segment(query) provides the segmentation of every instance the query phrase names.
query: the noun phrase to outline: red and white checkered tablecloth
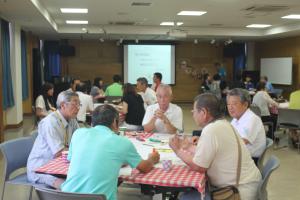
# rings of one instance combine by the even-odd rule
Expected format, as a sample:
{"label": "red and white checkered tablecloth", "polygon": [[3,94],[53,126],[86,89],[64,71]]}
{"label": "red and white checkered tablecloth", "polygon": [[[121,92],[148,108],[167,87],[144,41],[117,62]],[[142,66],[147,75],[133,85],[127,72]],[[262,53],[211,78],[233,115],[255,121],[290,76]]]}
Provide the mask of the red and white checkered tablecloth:
{"label": "red and white checkered tablecloth", "polygon": [[134,169],[131,175],[132,176],[119,176],[124,180],[130,182],[142,184],[153,185],[173,187],[192,187],[197,189],[200,193],[204,193],[205,189],[205,185],[206,179],[205,174],[197,172],[192,170],[189,167],[185,166],[175,165],[170,169],[172,170],[166,171],[161,168],[155,168],[153,169],[149,172],[145,174],[140,172],[136,169]]}
{"label": "red and white checkered tablecloth", "polygon": [[64,159],[63,159],[60,157],[59,157],[52,160],[46,164],[35,170],[38,173],[50,174],[54,175],[67,176],[67,174],[69,166],[69,162]]}
{"label": "red and white checkered tablecloth", "polygon": [[[130,182],[142,184],[163,186],[174,187],[191,187],[196,188],[199,192],[203,194],[205,190],[205,180],[206,182],[205,174],[199,173],[191,170],[189,167],[185,166],[174,165],[169,171],[165,171],[161,168],[155,168],[147,173],[141,173],[135,168],[130,176],[119,176],[124,180]],[[37,173],[51,174],[55,175],[66,176],[69,168],[69,163],[65,160],[60,157],[50,161],[50,162],[45,165],[41,167],[36,170]]]}

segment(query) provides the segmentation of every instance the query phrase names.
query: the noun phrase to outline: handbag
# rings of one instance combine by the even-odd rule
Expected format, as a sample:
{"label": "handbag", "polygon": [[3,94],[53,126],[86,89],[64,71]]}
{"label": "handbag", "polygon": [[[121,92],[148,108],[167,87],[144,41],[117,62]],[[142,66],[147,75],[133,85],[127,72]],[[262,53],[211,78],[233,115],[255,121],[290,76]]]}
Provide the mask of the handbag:
{"label": "handbag", "polygon": [[241,200],[240,195],[238,189],[239,182],[240,178],[241,168],[241,146],[237,135],[235,129],[234,129],[231,124],[232,130],[233,128],[234,133],[238,146],[238,159],[237,170],[236,183],[233,187],[233,185],[215,189],[216,190],[211,191],[211,194],[212,200]]}

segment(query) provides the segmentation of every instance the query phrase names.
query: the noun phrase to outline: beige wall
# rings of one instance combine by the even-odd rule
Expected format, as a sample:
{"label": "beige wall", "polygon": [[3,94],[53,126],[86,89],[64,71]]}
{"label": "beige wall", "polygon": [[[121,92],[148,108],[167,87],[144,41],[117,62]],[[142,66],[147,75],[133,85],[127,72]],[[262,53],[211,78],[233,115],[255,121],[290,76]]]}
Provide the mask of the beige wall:
{"label": "beige wall", "polygon": [[[84,80],[88,79],[92,81],[96,76],[101,76],[106,83],[111,83],[113,74],[122,74],[122,66],[123,54],[121,46],[117,46],[115,42],[106,42],[102,43],[96,40],[72,40],[68,43],[75,46],[76,50],[76,56],[63,59],[64,69],[72,76],[77,76]],[[179,42],[176,46],[176,84],[173,88],[174,97],[174,101],[179,102],[191,102],[198,93],[199,88],[202,81],[195,79],[189,74],[186,73],[180,66],[180,62],[183,60],[187,61],[188,65],[200,71],[204,68],[208,70],[213,75],[216,71],[213,66],[213,63],[217,61],[223,61],[222,59],[223,47],[216,47],[207,43],[200,43],[196,45],[191,42]],[[232,65],[231,59],[227,60],[225,60],[225,65],[229,70],[227,71],[231,73]],[[228,74],[231,78],[231,74]]]}

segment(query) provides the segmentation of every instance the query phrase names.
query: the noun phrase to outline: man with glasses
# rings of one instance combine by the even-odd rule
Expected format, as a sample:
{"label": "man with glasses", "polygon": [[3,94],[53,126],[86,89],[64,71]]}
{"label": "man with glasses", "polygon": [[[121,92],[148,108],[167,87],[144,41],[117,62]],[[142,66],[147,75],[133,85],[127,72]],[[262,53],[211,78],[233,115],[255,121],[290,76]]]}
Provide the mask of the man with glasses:
{"label": "man with glasses", "polygon": [[71,137],[74,131],[79,127],[76,118],[78,112],[80,107],[80,103],[78,95],[74,92],[68,91],[64,91],[59,94],[57,101],[57,111],[53,112],[46,117],[39,123],[38,130],[38,135],[36,139],[28,159],[27,164],[27,168],[28,180],[35,183],[45,184],[55,188],[60,188],[61,183],[65,180],[54,177],[50,175],[39,174],[35,173],[35,170],[50,161],[50,160],[60,156],[62,151],[68,148]]}

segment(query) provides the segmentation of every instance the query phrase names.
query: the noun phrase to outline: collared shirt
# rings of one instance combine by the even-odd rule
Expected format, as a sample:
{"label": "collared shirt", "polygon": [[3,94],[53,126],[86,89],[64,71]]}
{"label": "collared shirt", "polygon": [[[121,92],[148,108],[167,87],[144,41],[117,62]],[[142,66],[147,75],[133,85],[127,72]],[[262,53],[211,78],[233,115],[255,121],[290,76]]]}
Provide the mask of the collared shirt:
{"label": "collared shirt", "polygon": [[146,110],[147,106],[155,104],[157,101],[157,99],[156,94],[154,90],[148,87],[147,87],[145,91],[146,92],[139,92],[139,93],[142,97],[144,101],[145,107]]}
{"label": "collared shirt", "polygon": [[118,83],[114,83],[110,85],[109,85],[106,90],[105,93],[106,96],[123,96],[123,94],[122,85]]}
{"label": "collared shirt", "polygon": [[158,84],[154,83],[152,84],[151,89],[155,91],[156,92],[158,87],[159,87],[160,84],[164,84],[162,82]]}
{"label": "collared shirt", "polygon": [[246,145],[251,154],[252,157],[256,157],[256,158],[260,157],[266,147],[266,135],[263,124],[260,118],[254,113],[249,109],[248,108],[240,118],[239,120],[235,119],[233,119],[231,123],[238,131],[241,137],[249,141],[249,144]]}
{"label": "collared shirt", "polygon": [[253,100],[253,104],[254,104],[259,107],[259,108],[261,112],[261,116],[270,116],[269,107],[271,107],[273,105],[277,105],[277,104],[270,96],[267,92],[263,91],[259,91],[254,95]]}
{"label": "collared shirt", "polygon": [[[168,119],[172,125],[180,131],[183,130],[183,124],[182,109],[178,106],[174,104],[170,103],[168,108],[166,112],[164,114]],[[156,104],[148,106],[142,123],[143,126],[148,123],[153,117],[155,113],[155,111],[159,109],[159,105],[157,102]],[[163,133],[169,133],[164,124],[162,120],[158,119],[155,122],[155,128],[154,132]]]}
{"label": "collared shirt", "polygon": [[68,157],[70,161],[70,165],[66,181],[63,184],[61,188],[63,192],[89,193],[96,194],[105,194],[108,200],[117,200],[117,186],[119,171],[123,164],[127,164],[134,168],[136,168],[142,160],[141,156],[137,152],[134,146],[127,138],[117,135],[110,129],[108,127],[100,125],[92,128],[80,128],[75,132],[70,145]]}
{"label": "collared shirt", "polygon": [[34,171],[41,166],[45,164],[54,158],[55,154],[62,150],[64,147],[64,139],[67,130],[69,141],[70,141],[73,132],[79,127],[76,119],[71,119],[68,123],[62,115],[59,110],[54,112],[53,112],[46,117],[42,120],[40,122],[38,126],[38,135],[36,139],[28,159],[27,163],[27,167],[28,179],[33,182],[39,182],[39,177]]}
{"label": "collared shirt", "polygon": [[[224,187],[230,185],[235,185],[236,181],[237,166],[238,158],[238,146],[233,127],[226,120],[222,119],[210,123],[203,128],[201,136],[197,145],[194,157],[193,162],[200,167],[207,168],[207,173],[210,180],[211,184],[217,187]],[[245,145],[240,137],[238,137],[241,145],[241,163],[240,186],[253,183],[258,183],[261,179],[261,175],[254,162],[251,158],[250,154]],[[249,192],[244,190],[242,192]]]}
{"label": "collared shirt", "polygon": [[83,122],[87,121],[86,120],[86,112],[89,111],[93,111],[93,101],[91,96],[83,93],[84,92],[75,92],[78,94],[80,102],[80,108],[77,115],[77,120]]}
{"label": "collared shirt", "polygon": [[274,91],[274,89],[271,83],[271,82],[268,81],[268,83],[267,81],[265,86],[268,92],[273,93]]}

